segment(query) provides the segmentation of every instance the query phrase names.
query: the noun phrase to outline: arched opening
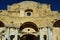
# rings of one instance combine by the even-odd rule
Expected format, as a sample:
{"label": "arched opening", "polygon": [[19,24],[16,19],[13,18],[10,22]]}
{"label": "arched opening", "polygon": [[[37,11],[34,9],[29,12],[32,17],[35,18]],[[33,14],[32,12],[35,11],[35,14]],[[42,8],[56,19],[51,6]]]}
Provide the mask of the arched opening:
{"label": "arched opening", "polygon": [[31,9],[26,9],[25,12],[27,12],[27,16],[31,16],[31,12],[33,12],[33,10]]}
{"label": "arched opening", "polygon": [[47,40],[47,36],[45,34],[44,36],[44,40]]}
{"label": "arched opening", "polygon": [[1,20],[0,22],[0,27],[4,27],[5,26],[3,22]]}
{"label": "arched opening", "polygon": [[20,40],[37,40],[37,37],[35,35],[29,34],[25,34],[27,35],[23,35]]}
{"label": "arched opening", "polygon": [[56,21],[53,25],[53,27],[59,27],[60,29],[60,20]]}
{"label": "arched opening", "polygon": [[27,12],[27,16],[31,16],[31,12]]}
{"label": "arched opening", "polygon": [[20,37],[19,34],[17,39],[20,40]]}
{"label": "arched opening", "polygon": [[27,22],[23,23],[20,27],[20,30],[18,31],[21,31],[25,28],[32,28],[36,31],[38,31],[37,25],[35,23],[31,22]]}
{"label": "arched opening", "polygon": [[15,35],[11,35],[10,38],[12,40],[14,39]]}
{"label": "arched opening", "polygon": [[38,35],[37,38],[37,40],[40,40],[40,35]]}

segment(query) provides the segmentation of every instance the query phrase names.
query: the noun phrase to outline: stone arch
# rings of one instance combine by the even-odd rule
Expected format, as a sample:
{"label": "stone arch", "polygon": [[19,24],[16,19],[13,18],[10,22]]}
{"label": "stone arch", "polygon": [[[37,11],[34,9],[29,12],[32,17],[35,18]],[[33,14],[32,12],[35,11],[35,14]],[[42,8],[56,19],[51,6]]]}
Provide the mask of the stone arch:
{"label": "stone arch", "polygon": [[27,22],[23,23],[20,27],[20,30],[18,31],[22,31],[24,28],[32,28],[36,31],[38,31],[38,28],[36,24],[32,22]]}
{"label": "stone arch", "polygon": [[5,25],[1,20],[0,23],[0,27],[4,27]]}
{"label": "stone arch", "polygon": [[53,25],[53,27],[60,27],[60,20],[57,20]]}
{"label": "stone arch", "polygon": [[20,40],[37,40],[37,37],[35,35],[31,34],[26,34],[22,36]]}

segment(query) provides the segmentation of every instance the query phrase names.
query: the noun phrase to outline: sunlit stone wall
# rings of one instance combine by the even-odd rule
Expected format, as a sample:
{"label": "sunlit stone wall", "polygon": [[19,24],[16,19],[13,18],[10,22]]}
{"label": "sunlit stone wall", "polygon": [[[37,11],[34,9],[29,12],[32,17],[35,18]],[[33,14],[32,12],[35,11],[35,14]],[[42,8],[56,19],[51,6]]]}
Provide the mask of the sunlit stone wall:
{"label": "sunlit stone wall", "polygon": [[[45,3],[37,3],[37,2],[33,2],[33,1],[23,1],[24,2],[16,3],[11,5],[8,5],[7,10],[0,10],[0,21],[2,21],[4,23],[5,26],[4,26],[4,28],[2,27],[0,28],[0,39],[1,39],[2,35],[5,35],[5,37],[8,37],[6,36],[8,34],[8,36],[12,35],[12,32],[16,36],[14,40],[17,40],[17,38],[16,37],[17,37],[17,35],[20,35],[21,38],[23,35],[25,35],[25,34],[34,34],[36,36],[40,35],[41,37],[40,37],[40,40],[44,40],[43,37],[45,33],[47,35],[47,39],[46,40],[50,40],[51,39],[51,40],[60,40],[60,28],[53,27],[53,25],[56,21],[60,20],[60,15],[58,11],[51,11],[51,8],[50,8],[51,5],[50,4],[45,4]],[[21,27],[22,24],[26,22],[32,22],[35,23],[37,25],[38,30],[40,30],[37,32],[33,29],[32,28],[25,28],[22,30],[22,32],[19,32],[19,29]],[[49,27],[49,29],[46,28]],[[10,29],[10,28],[13,28],[13,29]],[[4,33],[1,32],[4,31]],[[7,30],[9,33],[7,33]],[[49,37],[52,36],[52,38]],[[2,39],[3,40],[7,38]],[[10,40],[10,38],[7,39]],[[30,31],[27,30],[29,29]],[[24,34],[23,32],[25,32]],[[34,33],[31,33],[34,32]],[[43,28],[41,29],[41,28]],[[5,29],[3,30],[3,29]],[[13,31],[13,30],[15,30]],[[15,28],[15,29],[14,29]],[[12,31],[11,30],[12,30]],[[15,32],[16,32],[16,33]],[[15,34],[14,33],[15,33]],[[52,33],[52,34],[51,33]]]}

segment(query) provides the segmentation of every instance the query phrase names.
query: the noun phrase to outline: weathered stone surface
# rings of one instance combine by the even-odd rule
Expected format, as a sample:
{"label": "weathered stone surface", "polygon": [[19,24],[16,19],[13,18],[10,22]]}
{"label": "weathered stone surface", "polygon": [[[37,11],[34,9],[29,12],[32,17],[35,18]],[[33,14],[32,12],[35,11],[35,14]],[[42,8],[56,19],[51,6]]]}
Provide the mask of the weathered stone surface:
{"label": "weathered stone surface", "polygon": [[[40,28],[43,28],[43,34],[42,35],[46,34],[47,35],[49,34],[47,33],[47,29],[45,28],[50,27],[52,29],[52,34],[54,35],[52,36],[52,40],[60,40],[60,28],[55,28],[55,27],[53,27],[53,25],[57,21],[60,20],[60,15],[58,11],[51,11],[51,9],[50,9],[50,4],[48,5],[48,4],[41,4],[41,3],[33,2],[33,1],[24,1],[20,3],[12,4],[12,5],[8,5],[8,7],[7,10],[0,10],[0,21],[2,21],[5,24],[5,28],[4,29],[5,29],[5,34],[4,35],[6,34],[6,31],[7,30],[6,27],[12,27],[12,28],[15,27],[15,28],[20,28],[22,24],[26,22],[32,22],[35,23],[37,25],[38,30],[40,30]],[[32,34],[38,36],[39,35],[39,32],[35,32],[35,30],[31,28],[24,28],[21,33],[18,33],[20,36],[22,36],[27,33],[27,34]],[[28,10],[27,12],[25,10],[30,9],[33,10],[33,11]],[[32,13],[27,15],[27,13]],[[0,29],[1,31],[3,28]],[[26,32],[26,33],[23,33],[23,32]],[[35,32],[35,33],[32,33],[32,32]],[[0,34],[1,36],[2,34]],[[11,33],[11,34],[13,34]],[[47,39],[48,40],[48,38]],[[14,29],[15,30],[15,29]],[[15,32],[15,31],[14,31]]]}

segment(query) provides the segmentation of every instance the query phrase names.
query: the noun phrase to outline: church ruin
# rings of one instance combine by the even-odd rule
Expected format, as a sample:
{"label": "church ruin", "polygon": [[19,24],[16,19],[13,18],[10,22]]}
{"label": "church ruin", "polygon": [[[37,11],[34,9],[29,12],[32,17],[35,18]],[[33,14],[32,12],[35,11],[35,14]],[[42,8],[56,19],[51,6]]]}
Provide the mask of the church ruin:
{"label": "church ruin", "polygon": [[22,1],[24,2],[17,3],[10,5],[8,5],[7,10],[0,10],[0,40],[60,40],[60,15],[58,11],[51,11],[50,4],[45,4],[39,3],[32,1]]}

